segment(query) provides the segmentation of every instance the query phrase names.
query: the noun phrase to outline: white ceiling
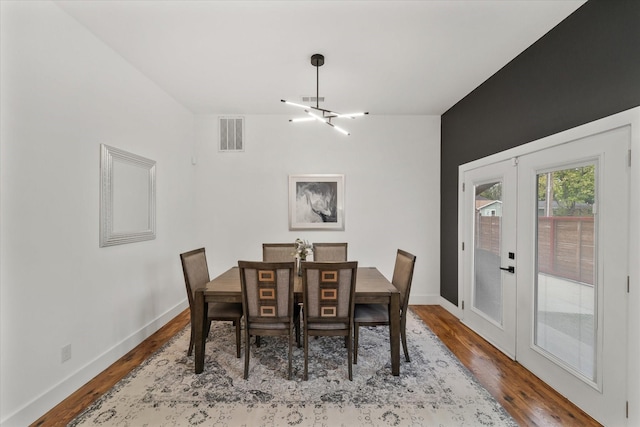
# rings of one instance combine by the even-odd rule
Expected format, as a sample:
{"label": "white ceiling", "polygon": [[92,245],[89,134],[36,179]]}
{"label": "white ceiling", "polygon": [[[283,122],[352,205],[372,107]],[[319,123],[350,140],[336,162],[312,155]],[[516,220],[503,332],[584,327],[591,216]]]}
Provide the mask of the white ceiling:
{"label": "white ceiling", "polygon": [[297,110],[280,102],[282,98],[299,102],[302,96],[316,94],[316,69],[309,62],[313,53],[325,54],[325,65],[320,68],[320,95],[326,98],[324,106],[339,112],[368,111],[372,114],[401,115],[439,115],[443,113],[583,4],[585,0],[552,0],[346,1],[206,1],[154,1],[77,0],[56,2],[60,7],[193,113],[242,114],[295,114]]}

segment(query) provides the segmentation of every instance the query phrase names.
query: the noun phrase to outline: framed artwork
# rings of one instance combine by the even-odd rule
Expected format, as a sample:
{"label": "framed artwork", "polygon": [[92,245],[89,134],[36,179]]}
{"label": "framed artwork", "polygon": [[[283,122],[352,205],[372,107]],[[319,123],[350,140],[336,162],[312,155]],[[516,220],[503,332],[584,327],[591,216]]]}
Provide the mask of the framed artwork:
{"label": "framed artwork", "polygon": [[304,175],[289,175],[289,230],[344,230],[344,175],[338,174],[308,174]]}

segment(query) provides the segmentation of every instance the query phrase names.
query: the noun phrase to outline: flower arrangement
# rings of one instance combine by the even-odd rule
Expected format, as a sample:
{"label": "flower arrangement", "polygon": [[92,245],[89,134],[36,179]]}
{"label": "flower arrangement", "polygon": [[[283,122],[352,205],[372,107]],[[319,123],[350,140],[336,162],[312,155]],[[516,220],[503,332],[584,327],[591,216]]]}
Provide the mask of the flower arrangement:
{"label": "flower arrangement", "polygon": [[302,261],[306,260],[308,254],[312,254],[313,250],[313,246],[308,241],[298,238],[294,242],[295,251],[293,255]]}

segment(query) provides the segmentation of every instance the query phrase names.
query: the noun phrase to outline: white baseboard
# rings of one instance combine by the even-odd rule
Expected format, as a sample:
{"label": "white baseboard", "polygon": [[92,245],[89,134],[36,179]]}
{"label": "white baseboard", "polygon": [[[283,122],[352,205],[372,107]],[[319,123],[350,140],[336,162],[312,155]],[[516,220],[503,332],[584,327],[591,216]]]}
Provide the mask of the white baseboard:
{"label": "white baseboard", "polygon": [[415,295],[411,294],[409,300],[409,305],[438,305],[440,297],[439,295]]}
{"label": "white baseboard", "polygon": [[158,317],[73,373],[69,376],[0,422],[0,426],[5,427],[24,426],[29,425],[46,413],[116,361],[134,348],[186,309],[188,305],[186,299],[181,302]]}
{"label": "white baseboard", "polygon": [[463,315],[463,313],[461,309],[444,298],[439,296],[439,300],[437,304],[440,305],[449,312],[453,315],[457,317],[458,319],[462,319]]}

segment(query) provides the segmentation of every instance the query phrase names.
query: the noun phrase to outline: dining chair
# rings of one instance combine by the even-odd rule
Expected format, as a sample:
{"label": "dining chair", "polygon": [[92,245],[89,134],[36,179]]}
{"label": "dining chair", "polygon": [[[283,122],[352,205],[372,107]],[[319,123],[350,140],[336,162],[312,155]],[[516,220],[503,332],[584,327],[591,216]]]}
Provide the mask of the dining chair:
{"label": "dining chair", "polygon": [[[398,290],[400,294],[400,333],[406,361],[410,362],[407,346],[406,335],[406,316],[416,257],[408,252],[398,249],[393,274],[392,283]],[[354,315],[354,363],[357,363],[359,335],[359,326],[372,326],[389,325],[389,309],[387,305],[375,304],[356,304]]]}
{"label": "dining chair", "polygon": [[[263,255],[263,262],[286,262],[295,261],[295,245],[292,243],[262,243]],[[300,308],[297,304],[295,307],[296,314],[295,312],[296,317],[300,317]],[[299,336],[300,330],[300,324],[296,323],[296,336]],[[261,344],[260,336],[256,336],[256,344],[259,348]],[[298,346],[300,343],[298,339]]]}
{"label": "dining chair", "polygon": [[294,256],[295,249],[294,245],[291,243],[262,243],[263,253],[263,262],[288,262],[296,260]]}
{"label": "dining chair", "polygon": [[[241,282],[243,311],[245,318],[245,350],[244,379],[248,378],[250,351],[250,336],[288,336],[288,379],[291,379],[292,371],[292,345],[295,329],[294,324],[297,320],[294,308],[294,284],[295,262],[262,262],[238,261]],[[299,335],[295,339],[299,341]]]}
{"label": "dining chair", "polygon": [[317,262],[343,262],[347,261],[347,243],[313,243],[313,260]]}
{"label": "dining chair", "polygon": [[[195,308],[194,304],[195,294],[195,290],[207,284],[210,280],[206,258],[205,249],[201,248],[180,254],[181,261],[189,303],[191,323],[191,332],[189,346],[187,356],[191,356],[195,341]],[[242,304],[238,303],[208,303],[206,311],[208,320],[205,332],[205,338],[209,333],[212,321],[232,321],[235,327],[236,337],[236,349],[237,357],[240,358],[241,334],[241,320],[243,315]]]}
{"label": "dining chair", "polygon": [[313,256],[314,261],[319,262],[343,262],[347,261],[347,243],[313,243]]}
{"label": "dining chair", "polygon": [[354,300],[358,262],[315,262],[305,262],[302,267],[302,278],[304,311],[303,322],[304,350],[304,380],[308,380],[308,368],[309,336],[337,336],[344,337],[347,349],[348,371],[348,378],[352,381],[352,345],[351,332],[353,328]]}

